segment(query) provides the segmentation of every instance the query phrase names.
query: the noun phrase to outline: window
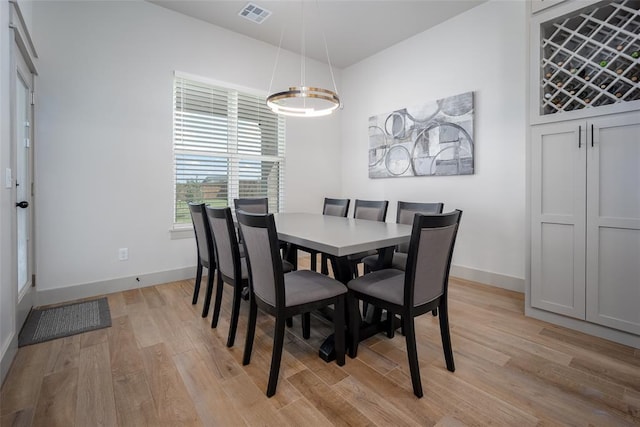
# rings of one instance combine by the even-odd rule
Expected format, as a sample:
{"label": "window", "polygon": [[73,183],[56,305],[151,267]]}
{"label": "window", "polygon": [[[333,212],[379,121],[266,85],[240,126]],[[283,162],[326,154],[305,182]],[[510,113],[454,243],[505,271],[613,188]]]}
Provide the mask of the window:
{"label": "window", "polygon": [[262,97],[197,81],[176,75],[174,82],[174,166],[175,174],[174,221],[175,225],[191,223],[187,202],[203,202],[215,207],[233,206],[233,198],[260,197],[269,197],[269,212],[278,212],[283,203],[284,149],[284,120],[270,111]]}

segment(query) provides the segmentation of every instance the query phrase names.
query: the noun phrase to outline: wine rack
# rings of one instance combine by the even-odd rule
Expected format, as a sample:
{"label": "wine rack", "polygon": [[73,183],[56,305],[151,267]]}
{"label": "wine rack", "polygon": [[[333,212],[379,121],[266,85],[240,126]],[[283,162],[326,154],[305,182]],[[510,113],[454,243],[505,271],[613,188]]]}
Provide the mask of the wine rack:
{"label": "wine rack", "polygon": [[546,115],[625,102],[640,100],[640,0],[617,0],[599,3],[592,6],[541,24],[541,85],[540,98],[541,114]]}

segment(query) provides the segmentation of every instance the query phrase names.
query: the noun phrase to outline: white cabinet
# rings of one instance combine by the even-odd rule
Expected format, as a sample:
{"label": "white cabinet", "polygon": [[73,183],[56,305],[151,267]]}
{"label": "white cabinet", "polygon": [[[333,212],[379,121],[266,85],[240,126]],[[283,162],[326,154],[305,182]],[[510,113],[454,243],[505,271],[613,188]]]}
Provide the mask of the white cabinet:
{"label": "white cabinet", "polygon": [[533,126],[531,130],[531,306],[640,335],[640,111]]}

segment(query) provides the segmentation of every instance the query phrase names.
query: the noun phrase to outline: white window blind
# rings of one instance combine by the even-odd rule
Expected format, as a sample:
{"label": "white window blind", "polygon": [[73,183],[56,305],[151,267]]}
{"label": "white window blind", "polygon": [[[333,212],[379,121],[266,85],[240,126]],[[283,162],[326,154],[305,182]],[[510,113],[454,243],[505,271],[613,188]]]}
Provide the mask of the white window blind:
{"label": "white window blind", "polygon": [[174,80],[174,167],[175,173],[174,224],[191,223],[187,202],[203,202],[216,207],[233,206],[233,198],[269,197],[269,212],[278,212],[283,203],[285,134],[284,120],[270,111],[262,97],[177,76]]}

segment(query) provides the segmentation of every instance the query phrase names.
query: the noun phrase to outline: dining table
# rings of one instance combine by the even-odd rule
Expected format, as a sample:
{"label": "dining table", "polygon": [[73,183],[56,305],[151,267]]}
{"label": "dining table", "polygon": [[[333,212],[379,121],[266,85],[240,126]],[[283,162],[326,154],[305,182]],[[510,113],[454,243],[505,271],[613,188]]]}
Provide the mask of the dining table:
{"label": "dining table", "polygon": [[[279,240],[289,244],[285,256],[297,269],[297,248],[307,248],[330,255],[334,278],[346,285],[353,277],[347,256],[371,250],[377,250],[379,254],[378,263],[381,268],[390,267],[394,250],[396,245],[409,241],[411,236],[412,226],[403,224],[374,221],[310,213],[275,213],[274,217]],[[387,325],[370,318],[362,322],[360,333],[362,339],[386,329]],[[324,341],[319,351],[320,357],[326,361],[332,361],[335,357],[333,346],[333,334]]]}

